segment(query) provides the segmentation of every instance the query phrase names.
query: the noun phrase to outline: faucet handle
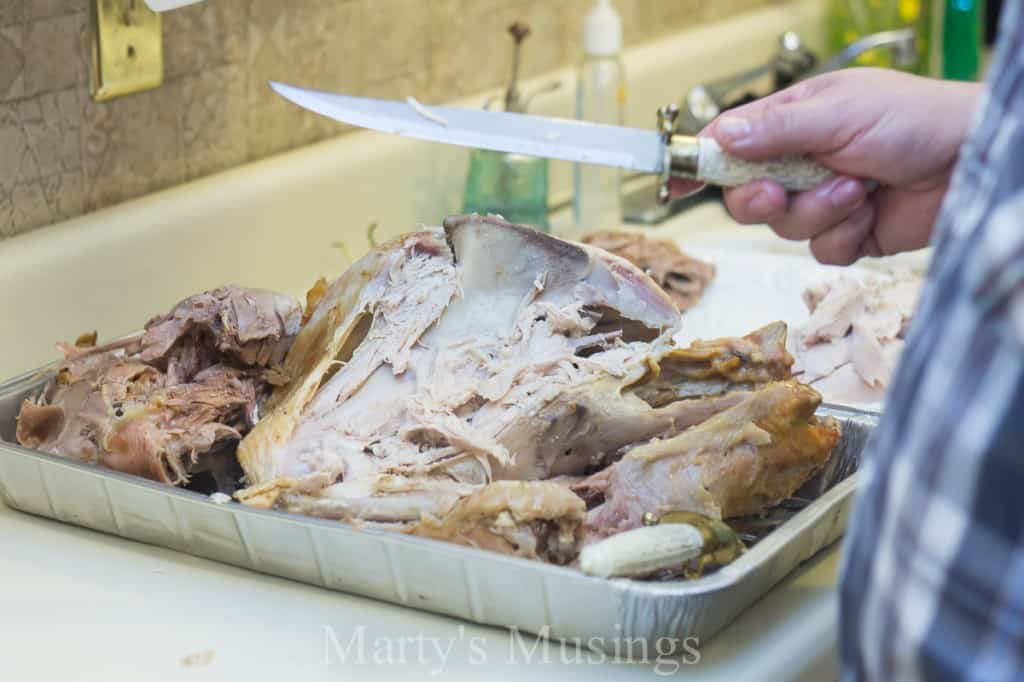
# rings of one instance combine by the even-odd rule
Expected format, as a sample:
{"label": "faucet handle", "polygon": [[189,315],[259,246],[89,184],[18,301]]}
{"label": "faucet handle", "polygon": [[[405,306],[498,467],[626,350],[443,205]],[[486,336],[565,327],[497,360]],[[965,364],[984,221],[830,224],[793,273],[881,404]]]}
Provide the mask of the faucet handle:
{"label": "faucet handle", "polygon": [[818,64],[817,56],[805,46],[799,34],[792,31],[787,31],[779,36],[779,45],[774,58],[774,90],[780,90],[807,76]]}

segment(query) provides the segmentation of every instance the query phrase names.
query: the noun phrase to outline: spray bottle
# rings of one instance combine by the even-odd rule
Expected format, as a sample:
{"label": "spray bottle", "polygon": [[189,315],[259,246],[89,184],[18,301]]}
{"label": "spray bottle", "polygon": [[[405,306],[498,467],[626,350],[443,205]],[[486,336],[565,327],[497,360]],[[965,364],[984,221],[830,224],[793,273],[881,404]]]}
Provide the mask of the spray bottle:
{"label": "spray bottle", "polygon": [[[626,94],[624,70],[620,55],[622,43],[622,22],[610,0],[597,0],[585,17],[583,29],[583,60],[579,71],[577,89],[576,118],[592,122],[623,126]],[[614,229],[620,226],[622,213],[620,173],[618,169],[586,164],[576,164],[574,179],[574,231],[565,237],[580,240],[585,232]]]}

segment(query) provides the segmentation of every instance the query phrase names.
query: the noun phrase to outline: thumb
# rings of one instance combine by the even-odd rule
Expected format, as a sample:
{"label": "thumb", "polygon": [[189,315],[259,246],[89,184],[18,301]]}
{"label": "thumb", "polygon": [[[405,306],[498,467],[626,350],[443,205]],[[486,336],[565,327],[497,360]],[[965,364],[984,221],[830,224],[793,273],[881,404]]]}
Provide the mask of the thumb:
{"label": "thumb", "polygon": [[822,154],[835,151],[843,146],[844,134],[841,116],[832,105],[820,98],[785,102],[763,101],[725,112],[711,123],[703,134],[711,134],[725,150],[741,158],[752,160],[763,160],[805,154]]}

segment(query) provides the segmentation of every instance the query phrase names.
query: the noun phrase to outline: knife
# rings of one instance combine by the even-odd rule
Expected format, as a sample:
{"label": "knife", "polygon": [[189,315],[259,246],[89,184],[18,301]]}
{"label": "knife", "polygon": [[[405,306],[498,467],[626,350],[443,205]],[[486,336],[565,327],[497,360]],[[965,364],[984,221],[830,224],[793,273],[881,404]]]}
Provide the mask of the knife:
{"label": "knife", "polygon": [[647,130],[524,114],[439,106],[423,106],[410,97],[405,102],[359,97],[301,88],[272,81],[269,85],[281,96],[306,109],[347,124],[410,137],[455,145],[614,167],[659,175],[661,179],[658,195],[660,202],[669,200],[669,177],[682,177],[720,186],[737,186],[762,178],[775,180],[789,191],[801,191],[813,188],[834,175],[828,169],[806,158],[792,157],[756,162],[744,160],[726,153],[713,138],[684,136],[674,132],[678,108],[671,104],[658,110],[658,130]]}

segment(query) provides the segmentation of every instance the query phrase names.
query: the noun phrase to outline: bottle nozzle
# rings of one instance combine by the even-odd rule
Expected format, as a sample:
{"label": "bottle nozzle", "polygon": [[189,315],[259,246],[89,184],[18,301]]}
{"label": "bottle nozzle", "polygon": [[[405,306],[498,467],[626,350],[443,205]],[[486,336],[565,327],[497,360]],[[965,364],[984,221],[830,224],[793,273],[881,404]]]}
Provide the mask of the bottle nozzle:
{"label": "bottle nozzle", "polygon": [[618,54],[621,49],[622,41],[622,27],[621,20],[613,5],[611,0],[596,0],[593,6],[584,18],[583,37],[583,47],[586,54],[598,56],[612,56]]}

